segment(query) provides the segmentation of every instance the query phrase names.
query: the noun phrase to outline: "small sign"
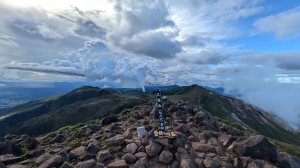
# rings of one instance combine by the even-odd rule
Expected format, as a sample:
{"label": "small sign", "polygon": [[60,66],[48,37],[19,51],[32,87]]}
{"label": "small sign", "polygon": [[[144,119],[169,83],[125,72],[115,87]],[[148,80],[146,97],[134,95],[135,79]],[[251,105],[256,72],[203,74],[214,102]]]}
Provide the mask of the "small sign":
{"label": "small sign", "polygon": [[176,136],[176,135],[173,131],[167,132],[169,131],[165,131],[159,130],[160,131],[155,130],[154,133],[154,137],[157,138],[175,138]]}

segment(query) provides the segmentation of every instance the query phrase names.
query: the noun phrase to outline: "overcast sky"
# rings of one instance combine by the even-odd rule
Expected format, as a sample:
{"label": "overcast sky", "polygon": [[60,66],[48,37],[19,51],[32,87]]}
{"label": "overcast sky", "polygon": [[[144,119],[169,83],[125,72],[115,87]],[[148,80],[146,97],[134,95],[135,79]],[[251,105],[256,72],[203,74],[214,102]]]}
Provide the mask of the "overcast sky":
{"label": "overcast sky", "polygon": [[0,81],[70,81],[97,81],[106,86],[129,87],[140,87],[151,84],[177,84],[182,85],[197,84],[224,87],[227,92],[235,91],[241,93],[243,99],[277,114],[293,124],[299,124],[300,117],[299,104],[296,100],[300,100],[299,92],[300,78],[300,2],[296,0],[283,1],[279,0],[148,0],[138,1],[128,0],[116,1],[94,0],[0,0]]}

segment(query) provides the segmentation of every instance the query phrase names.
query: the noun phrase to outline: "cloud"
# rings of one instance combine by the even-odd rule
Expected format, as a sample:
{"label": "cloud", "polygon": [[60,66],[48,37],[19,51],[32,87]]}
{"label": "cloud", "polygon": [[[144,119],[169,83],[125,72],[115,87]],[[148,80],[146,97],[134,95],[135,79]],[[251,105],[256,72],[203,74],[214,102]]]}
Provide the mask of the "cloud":
{"label": "cloud", "polygon": [[286,70],[290,71],[295,70],[300,70],[300,52],[286,52],[282,53],[266,52],[255,53],[251,52],[253,53],[242,53],[239,59],[241,59],[239,61],[251,63],[264,66],[263,65],[272,63],[274,65],[282,70]]}
{"label": "cloud", "polygon": [[120,46],[124,49],[133,53],[140,55],[148,56],[156,58],[173,58],[177,55],[175,54],[181,52],[181,48],[180,43],[176,41],[171,39],[162,33],[161,32],[157,32],[147,31],[149,32],[144,32],[140,34],[136,34],[129,38],[123,38],[119,40],[121,41],[116,41],[117,45]]}
{"label": "cloud", "polygon": [[290,70],[300,70],[300,53],[287,53],[283,54],[278,54],[275,59],[276,59],[276,60],[278,67],[283,69]]}
{"label": "cloud", "polygon": [[181,46],[179,42],[175,39],[177,31],[173,21],[169,20],[169,13],[167,8],[162,0],[147,1],[147,3],[143,2],[138,2],[130,0],[125,1],[119,1],[115,4],[116,14],[114,15],[115,21],[111,22],[110,28],[107,28],[108,31],[106,37],[107,42],[110,47],[114,47],[138,55],[147,56],[157,58],[174,58],[176,54],[181,51]]}
{"label": "cloud", "polygon": [[222,55],[222,53],[215,52],[203,50],[203,51],[198,52],[194,53],[182,53],[184,54],[180,55],[179,60],[181,60],[183,62],[199,64],[218,64],[225,60],[226,58],[226,56]]}
{"label": "cloud", "polygon": [[16,66],[8,66],[4,68],[14,70],[20,70],[36,72],[49,73],[57,74],[59,75],[76,76],[80,77],[84,77],[86,76],[82,74],[77,72],[69,71],[66,69],[57,70],[57,67],[38,67],[32,67],[29,63],[29,65],[24,64],[26,65]]}
{"label": "cloud", "polygon": [[300,93],[300,87],[292,83],[281,83],[277,77],[274,73],[279,72],[276,67],[272,65],[256,66],[252,64],[242,66],[238,67],[238,71],[232,71],[227,73],[229,80],[223,84],[227,93],[233,92],[232,91],[241,95],[240,98],[265,110],[274,114],[275,114],[283,119],[288,123],[295,128],[300,122],[300,114],[298,109],[300,108],[298,101],[300,98],[299,91]]}
{"label": "cloud", "polygon": [[275,34],[277,38],[290,38],[299,37],[300,35],[300,28],[299,30],[300,24],[300,19],[299,21],[300,13],[300,8],[299,6],[295,8],[287,11],[285,11],[275,14],[265,17],[259,19],[254,23],[254,27],[256,28],[259,33],[273,33]]}

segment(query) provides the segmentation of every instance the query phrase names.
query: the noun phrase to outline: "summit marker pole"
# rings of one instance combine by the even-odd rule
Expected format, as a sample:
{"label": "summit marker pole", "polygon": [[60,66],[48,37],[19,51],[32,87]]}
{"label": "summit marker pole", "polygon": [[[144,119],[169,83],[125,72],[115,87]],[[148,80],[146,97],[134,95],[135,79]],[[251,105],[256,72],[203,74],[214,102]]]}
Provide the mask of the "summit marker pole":
{"label": "summit marker pole", "polygon": [[157,90],[156,99],[157,106],[157,110],[159,117],[159,123],[160,131],[165,131],[165,123],[164,119],[165,121],[164,116],[165,116],[162,106],[161,94],[160,90]]}

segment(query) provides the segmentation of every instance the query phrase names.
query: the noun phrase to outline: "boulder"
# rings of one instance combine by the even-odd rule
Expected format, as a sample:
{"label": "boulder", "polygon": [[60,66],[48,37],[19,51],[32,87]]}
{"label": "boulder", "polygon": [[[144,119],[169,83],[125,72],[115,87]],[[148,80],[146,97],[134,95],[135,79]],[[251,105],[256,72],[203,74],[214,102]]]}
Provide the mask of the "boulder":
{"label": "boulder", "polygon": [[233,166],[238,168],[241,167],[246,167],[251,160],[251,158],[249,157],[236,157],[238,158],[234,158],[233,162]]}
{"label": "boulder", "polygon": [[281,167],[287,167],[296,168],[300,167],[300,159],[294,156],[288,154],[284,152],[280,152],[279,158],[279,162]]}
{"label": "boulder", "polygon": [[177,168],[179,166],[179,162],[176,160],[174,160],[171,165],[170,167],[173,168]]}
{"label": "boulder", "polygon": [[146,152],[145,147],[144,146],[140,146],[139,148],[138,146],[137,152]]}
{"label": "boulder", "polygon": [[182,159],[180,162],[180,167],[183,168],[196,168],[196,166],[192,161],[191,159]]}
{"label": "boulder", "polygon": [[68,162],[64,162],[60,167],[61,168],[73,168],[73,166],[69,163]]}
{"label": "boulder", "polygon": [[118,116],[107,116],[103,118],[102,117],[101,124],[103,125],[107,125],[112,123],[113,122],[117,122],[118,120]]}
{"label": "boulder", "polygon": [[210,118],[208,114],[208,113],[200,111],[201,112],[197,112],[194,117],[194,121],[199,124],[200,124],[209,119]]}
{"label": "boulder", "polygon": [[250,162],[247,166],[247,168],[275,168],[277,167],[263,160],[254,160]]}
{"label": "boulder", "polygon": [[203,163],[203,159],[197,158],[195,159],[194,160],[194,161],[197,166],[197,168],[204,168]]}
{"label": "boulder", "polygon": [[135,156],[130,153],[126,153],[122,158],[124,160],[128,163],[134,163],[136,160],[137,159],[136,156]]}
{"label": "boulder", "polygon": [[164,146],[168,146],[169,144],[169,139],[167,138],[157,138],[159,139],[154,139],[154,142],[158,143]]}
{"label": "boulder", "polygon": [[128,166],[125,160],[118,160],[120,161],[116,161],[111,163],[106,166],[106,168],[127,168]]}
{"label": "boulder", "polygon": [[148,161],[147,157],[144,157],[140,159],[131,167],[134,168],[147,168],[148,166]]}
{"label": "boulder", "polygon": [[16,155],[20,155],[22,154],[22,150],[21,147],[15,144],[11,141],[9,140],[7,140],[1,143],[0,144],[0,155],[11,154]]}
{"label": "boulder", "polygon": [[29,167],[21,164],[12,164],[14,165],[9,165],[9,168],[27,168]]}
{"label": "boulder", "polygon": [[87,155],[86,154],[86,147],[82,146],[78,147],[74,149],[69,152],[69,160],[73,160],[79,158],[81,156]]}
{"label": "boulder", "polygon": [[143,152],[139,152],[134,155],[138,158],[136,159],[140,159],[144,157],[147,157],[147,153]]}
{"label": "boulder", "polygon": [[132,134],[130,129],[127,129],[124,134],[125,135],[123,135],[125,139],[131,139],[132,138]]}
{"label": "boulder", "polygon": [[148,156],[152,157],[156,155],[161,151],[162,147],[163,146],[157,143],[151,143],[147,146],[146,147],[146,152],[148,155]]}
{"label": "boulder", "polygon": [[214,146],[206,144],[204,144],[196,142],[192,142],[192,147],[195,151],[200,152],[210,152],[215,153],[216,151]]}
{"label": "boulder", "polygon": [[1,162],[7,165],[7,164],[11,164],[16,163],[22,160],[22,158],[20,157],[18,157],[12,154],[7,154],[5,155],[0,155],[0,162]]}
{"label": "boulder", "polygon": [[174,132],[175,131],[181,132],[185,134],[188,132],[188,128],[186,124],[181,124],[177,126],[174,128]]}
{"label": "boulder", "polygon": [[241,139],[236,141],[231,145],[227,148],[232,151],[233,151],[240,156],[247,156],[251,157],[255,159],[260,159],[267,160],[273,162],[277,161],[278,159],[277,155],[277,151],[276,147],[269,142],[266,137],[265,137],[261,135],[253,135],[255,136],[251,136],[245,139]]}
{"label": "boulder", "polygon": [[36,149],[29,151],[26,155],[26,157],[30,158],[31,157],[38,157],[44,153],[46,151],[43,149]]}
{"label": "boulder", "polygon": [[96,161],[93,159],[91,159],[86,161],[80,162],[78,162],[75,167],[76,168],[95,168],[96,166]]}
{"label": "boulder", "polygon": [[96,158],[98,162],[104,162],[112,158],[112,157],[111,153],[107,150],[101,150],[103,151],[99,151],[97,154]]}
{"label": "boulder", "polygon": [[93,124],[89,126],[89,128],[92,132],[96,132],[100,130],[101,129],[101,125],[99,124]]}
{"label": "boulder", "polygon": [[63,134],[59,134],[57,135],[49,141],[52,143],[60,143],[64,141],[65,139],[65,135]]}
{"label": "boulder", "polygon": [[205,159],[204,159],[203,163],[205,167],[212,168],[219,168],[221,165],[219,160],[210,158],[209,157]]}
{"label": "boulder", "polygon": [[138,148],[138,147],[135,143],[131,143],[127,145],[126,148],[128,153],[133,154],[135,153]]}
{"label": "boulder", "polygon": [[170,151],[166,150],[163,150],[159,156],[159,162],[163,164],[168,165],[172,163],[173,161],[173,155]]}
{"label": "boulder", "polygon": [[123,144],[124,142],[124,136],[122,135],[117,135],[113,137],[106,140],[107,143],[112,146],[119,146]]}
{"label": "boulder", "polygon": [[99,142],[95,141],[93,141],[89,143],[86,149],[86,151],[88,154],[92,154],[93,155],[97,154],[97,153],[100,149],[100,147]]}
{"label": "boulder", "polygon": [[58,167],[64,162],[62,156],[58,155],[52,155],[51,157],[44,162],[39,166],[37,167],[40,168],[47,168]]}
{"label": "boulder", "polygon": [[41,155],[37,158],[36,158],[34,162],[35,162],[35,164],[39,165],[46,161],[46,160],[50,159],[52,155],[48,153],[45,153]]}
{"label": "boulder", "polygon": [[235,139],[231,136],[233,135],[221,134],[218,138],[220,142],[221,142],[223,146],[227,148],[233,141]]}

